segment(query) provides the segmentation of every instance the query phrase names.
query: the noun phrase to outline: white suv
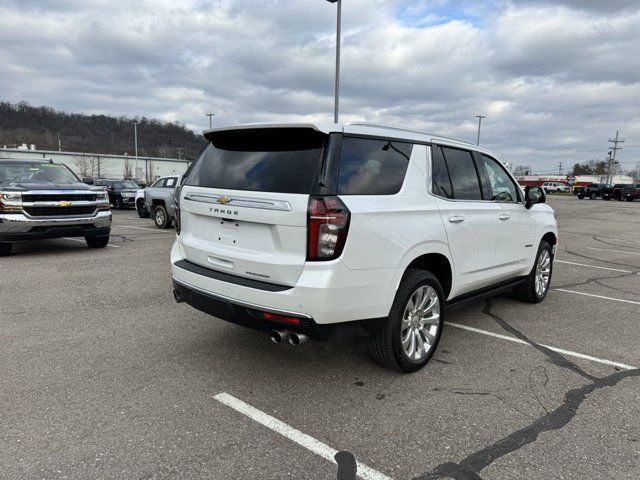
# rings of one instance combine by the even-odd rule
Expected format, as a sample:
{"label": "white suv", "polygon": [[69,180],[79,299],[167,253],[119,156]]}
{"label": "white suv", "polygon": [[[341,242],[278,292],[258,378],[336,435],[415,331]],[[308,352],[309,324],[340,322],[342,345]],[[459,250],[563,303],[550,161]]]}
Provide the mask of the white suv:
{"label": "white suv", "polygon": [[545,192],[567,192],[569,191],[569,187],[563,183],[561,182],[544,182],[542,186]]}
{"label": "white suv", "polygon": [[210,142],[176,191],[179,206],[176,218],[177,238],[170,255],[175,299],[224,320],[270,333],[273,340],[298,344],[310,337],[323,337],[340,326],[362,326],[370,335],[371,352],[376,360],[399,371],[414,371],[425,365],[432,356],[440,338],[447,309],[463,301],[511,289],[519,299],[539,303],[548,292],[557,237],[556,219],[540,187],[528,187],[524,193],[502,163],[487,151],[464,141],[403,129],[365,124],[259,124],[209,130],[204,133]]}

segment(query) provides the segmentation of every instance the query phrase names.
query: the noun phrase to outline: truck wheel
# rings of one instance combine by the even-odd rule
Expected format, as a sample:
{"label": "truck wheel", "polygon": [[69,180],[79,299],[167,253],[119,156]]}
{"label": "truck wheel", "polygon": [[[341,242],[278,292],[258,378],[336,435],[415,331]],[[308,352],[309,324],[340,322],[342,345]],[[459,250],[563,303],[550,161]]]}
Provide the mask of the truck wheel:
{"label": "truck wheel", "polygon": [[171,222],[164,206],[158,205],[153,212],[153,219],[156,226],[161,229],[166,229],[170,227]]}
{"label": "truck wheel", "polygon": [[513,294],[516,299],[530,303],[539,303],[544,299],[549,289],[552,274],[553,262],[552,247],[545,241],[541,241],[534,265],[525,282],[513,290]]}
{"label": "truck wheel", "polygon": [[630,202],[634,201],[635,198],[633,197],[626,197],[626,201]]}
{"label": "truck wheel", "polygon": [[592,200],[596,200],[597,198],[597,194],[594,192],[593,191],[590,195],[590,199]]}
{"label": "truck wheel", "polygon": [[148,210],[144,204],[144,201],[141,199],[137,201],[136,206],[136,210],[140,218],[147,218],[150,216]]}
{"label": "truck wheel", "polygon": [[410,269],[402,281],[397,292],[389,315],[371,335],[369,342],[370,352],[377,362],[389,368],[402,372],[413,372],[426,365],[435,352],[442,332],[444,317],[444,297],[441,285],[437,278],[430,272]]}
{"label": "truck wheel", "polygon": [[116,210],[120,210],[123,209],[123,203],[121,198],[116,198],[115,200],[114,207]]}
{"label": "truck wheel", "polygon": [[581,200],[584,199],[584,195],[579,194],[577,197]]}
{"label": "truck wheel", "polygon": [[89,248],[102,248],[106,247],[109,241],[109,236],[85,236],[85,240]]}
{"label": "truck wheel", "polygon": [[10,243],[0,243],[0,257],[7,256],[11,255],[12,249],[12,244]]}

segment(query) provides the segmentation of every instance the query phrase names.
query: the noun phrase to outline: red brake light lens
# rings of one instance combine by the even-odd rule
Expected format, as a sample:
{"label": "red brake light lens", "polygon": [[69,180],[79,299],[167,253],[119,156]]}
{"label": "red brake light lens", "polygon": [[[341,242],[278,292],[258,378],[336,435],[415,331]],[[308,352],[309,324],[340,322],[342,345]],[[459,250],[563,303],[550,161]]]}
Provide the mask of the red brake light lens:
{"label": "red brake light lens", "polygon": [[329,197],[310,197],[309,201],[307,219],[308,233],[307,261],[321,261],[332,260],[340,256],[346,242],[350,217],[350,211],[338,197],[333,196]]}

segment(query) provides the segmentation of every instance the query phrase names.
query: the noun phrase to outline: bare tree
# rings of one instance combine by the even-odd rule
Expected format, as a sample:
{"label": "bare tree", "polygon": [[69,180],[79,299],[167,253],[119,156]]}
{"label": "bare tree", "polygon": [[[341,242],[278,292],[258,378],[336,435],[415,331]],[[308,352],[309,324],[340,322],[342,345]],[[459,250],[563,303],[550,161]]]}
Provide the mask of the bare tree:
{"label": "bare tree", "polygon": [[123,178],[126,179],[131,179],[133,175],[133,166],[130,160],[128,158],[124,160],[123,169]]}
{"label": "bare tree", "polygon": [[74,157],[75,159],[75,164],[79,172],[81,177],[91,177],[95,176],[97,164],[97,159],[95,156],[87,155],[79,155]]}
{"label": "bare tree", "polygon": [[513,171],[513,175],[516,176],[524,176],[529,175],[531,171],[531,167],[528,165],[518,165],[514,167]]}

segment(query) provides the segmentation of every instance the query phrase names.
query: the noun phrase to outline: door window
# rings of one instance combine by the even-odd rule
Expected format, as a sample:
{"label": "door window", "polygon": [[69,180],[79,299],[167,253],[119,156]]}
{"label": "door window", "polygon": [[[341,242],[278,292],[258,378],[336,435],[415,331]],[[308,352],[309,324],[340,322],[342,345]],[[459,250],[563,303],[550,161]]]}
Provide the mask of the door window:
{"label": "door window", "polygon": [[446,147],[441,148],[449,174],[452,188],[452,198],[466,200],[482,200],[482,194],[477,170],[472,156],[469,151]]}
{"label": "door window", "polygon": [[[492,158],[482,155],[482,160],[487,174],[491,195],[491,200],[497,202],[519,202],[519,197],[517,191],[517,187],[505,171],[499,164],[497,161]],[[556,186],[552,183],[548,183],[548,186]]]}
{"label": "door window", "polygon": [[166,179],[166,183],[164,186],[167,188],[174,188],[176,185],[176,179],[175,177],[171,177]]}

